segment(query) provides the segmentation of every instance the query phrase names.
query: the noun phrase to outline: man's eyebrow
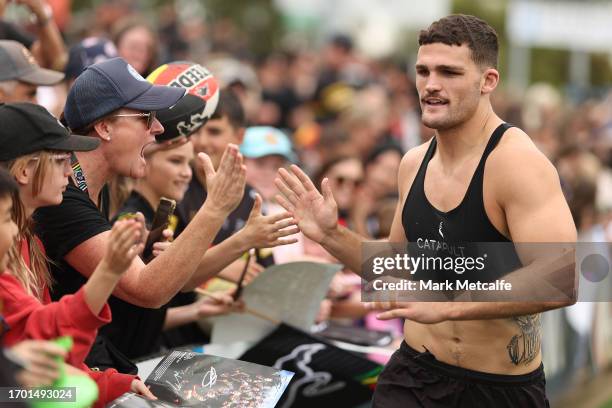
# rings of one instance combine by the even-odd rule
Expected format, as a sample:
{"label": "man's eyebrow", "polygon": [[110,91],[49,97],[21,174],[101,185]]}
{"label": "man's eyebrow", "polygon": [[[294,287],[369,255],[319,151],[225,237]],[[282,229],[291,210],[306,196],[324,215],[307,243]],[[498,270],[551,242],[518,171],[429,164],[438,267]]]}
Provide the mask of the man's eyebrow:
{"label": "man's eyebrow", "polygon": [[464,68],[460,66],[450,65],[439,65],[434,68],[437,70],[448,70],[452,71],[463,72],[464,70]]}
{"label": "man's eyebrow", "polygon": [[[443,65],[437,65],[432,68],[439,71],[444,70],[462,72],[464,71],[464,68],[460,66],[441,64]],[[431,68],[426,65],[422,64],[417,64],[414,68],[418,70],[420,69],[424,69],[431,70],[429,69]]]}

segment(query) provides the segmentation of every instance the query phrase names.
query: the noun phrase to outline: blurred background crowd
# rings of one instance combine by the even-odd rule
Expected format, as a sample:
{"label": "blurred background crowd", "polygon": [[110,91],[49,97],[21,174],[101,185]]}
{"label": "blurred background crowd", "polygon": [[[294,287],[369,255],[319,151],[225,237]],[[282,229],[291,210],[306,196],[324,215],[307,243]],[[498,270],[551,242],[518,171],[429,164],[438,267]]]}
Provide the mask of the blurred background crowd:
{"label": "blurred background crowd", "polygon": [[[191,60],[209,68],[222,86],[231,88],[243,104],[248,126],[270,126],[281,130],[291,142],[292,152],[285,159],[295,159],[318,182],[328,176],[339,206],[341,221],[366,237],[387,237],[397,200],[396,174],[403,153],[429,139],[434,132],[420,123],[419,103],[413,80],[417,31],[439,17],[455,12],[473,14],[486,20],[499,32],[501,48],[500,70],[502,81],[493,98],[494,108],[501,118],[524,129],[558,169],[564,190],[581,238],[586,242],[608,242],[612,241],[612,33],[612,3],[603,0],[574,3],[568,1],[440,0],[418,4],[389,0],[384,2],[300,0],[173,1],[143,0],[0,0],[0,38],[17,40],[32,50],[40,65],[67,73],[63,84],[23,90],[59,117],[69,85],[85,66],[119,54],[145,77],[163,62]],[[544,360],[551,397],[560,401],[604,375],[612,363],[612,329],[609,303],[591,302],[544,314]],[[250,182],[268,202],[272,198],[265,188],[272,185],[276,169],[287,161],[256,163]],[[326,257],[316,246],[300,240],[298,252],[305,257]],[[351,314],[330,306],[324,317]],[[50,24],[39,24],[49,18]]]}

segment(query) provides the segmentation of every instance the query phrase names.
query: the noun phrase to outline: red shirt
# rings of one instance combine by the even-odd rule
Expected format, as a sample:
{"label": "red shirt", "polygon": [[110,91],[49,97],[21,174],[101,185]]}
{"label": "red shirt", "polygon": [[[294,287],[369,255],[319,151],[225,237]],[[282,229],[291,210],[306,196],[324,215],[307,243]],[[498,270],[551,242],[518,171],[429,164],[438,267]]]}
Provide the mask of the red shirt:
{"label": "red shirt", "polygon": [[[113,369],[109,369],[102,372],[92,371],[83,363],[96,337],[98,328],[111,321],[110,307],[106,303],[99,315],[94,315],[85,301],[83,287],[76,294],[63,296],[58,302],[51,302],[48,287],[44,288],[42,303],[35,297],[28,294],[22,285],[8,270],[0,274],[0,302],[3,306],[2,313],[10,328],[4,335],[2,339],[2,345],[9,347],[21,341],[29,339],[47,340],[62,336],[72,336],[74,344],[66,359],[66,362],[88,373],[91,378],[98,384],[100,398],[94,407],[102,407],[108,402],[129,391],[135,376],[122,374]],[[29,268],[30,261],[27,243],[22,242],[22,256]]]}

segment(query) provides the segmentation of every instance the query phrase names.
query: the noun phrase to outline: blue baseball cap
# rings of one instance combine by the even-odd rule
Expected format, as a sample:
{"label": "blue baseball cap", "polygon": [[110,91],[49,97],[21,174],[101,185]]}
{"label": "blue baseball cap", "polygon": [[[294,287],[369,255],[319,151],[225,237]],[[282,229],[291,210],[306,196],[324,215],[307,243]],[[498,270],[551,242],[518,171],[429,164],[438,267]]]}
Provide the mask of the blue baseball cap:
{"label": "blue baseball cap", "polygon": [[143,111],[156,111],[169,108],[177,103],[185,94],[184,88],[153,85],[140,75],[137,71],[122,58],[117,57],[89,66],[75,81],[68,94],[64,111],[64,117],[70,129],[81,129],[98,119],[120,108],[128,108]]}
{"label": "blue baseball cap", "polygon": [[270,155],[279,155],[294,163],[298,162],[295,154],[292,150],[292,145],[287,135],[277,128],[264,126],[248,127],[245,132],[244,139],[240,147],[240,151],[246,158],[258,158]]}

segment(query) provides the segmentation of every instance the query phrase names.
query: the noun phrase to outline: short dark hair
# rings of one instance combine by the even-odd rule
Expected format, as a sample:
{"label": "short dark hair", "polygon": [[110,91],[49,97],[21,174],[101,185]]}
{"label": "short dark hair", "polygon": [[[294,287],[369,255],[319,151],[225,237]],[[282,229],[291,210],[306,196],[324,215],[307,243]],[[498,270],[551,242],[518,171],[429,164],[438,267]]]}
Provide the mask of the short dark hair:
{"label": "short dark hair", "polygon": [[0,167],[0,198],[13,197],[18,191],[18,187],[13,177],[5,168]]}
{"label": "short dark hair", "polygon": [[234,128],[238,129],[246,126],[246,116],[240,100],[234,92],[228,88],[224,88],[220,92],[218,104],[211,118],[212,119],[221,119],[225,116]]}
{"label": "short dark hair", "polygon": [[445,17],[433,23],[425,30],[421,30],[419,36],[419,45],[424,45],[438,43],[460,46],[465,43],[471,51],[471,58],[479,66],[487,66],[497,68],[498,60],[498,37],[496,31],[487,23],[483,20],[471,15],[456,14]]}

